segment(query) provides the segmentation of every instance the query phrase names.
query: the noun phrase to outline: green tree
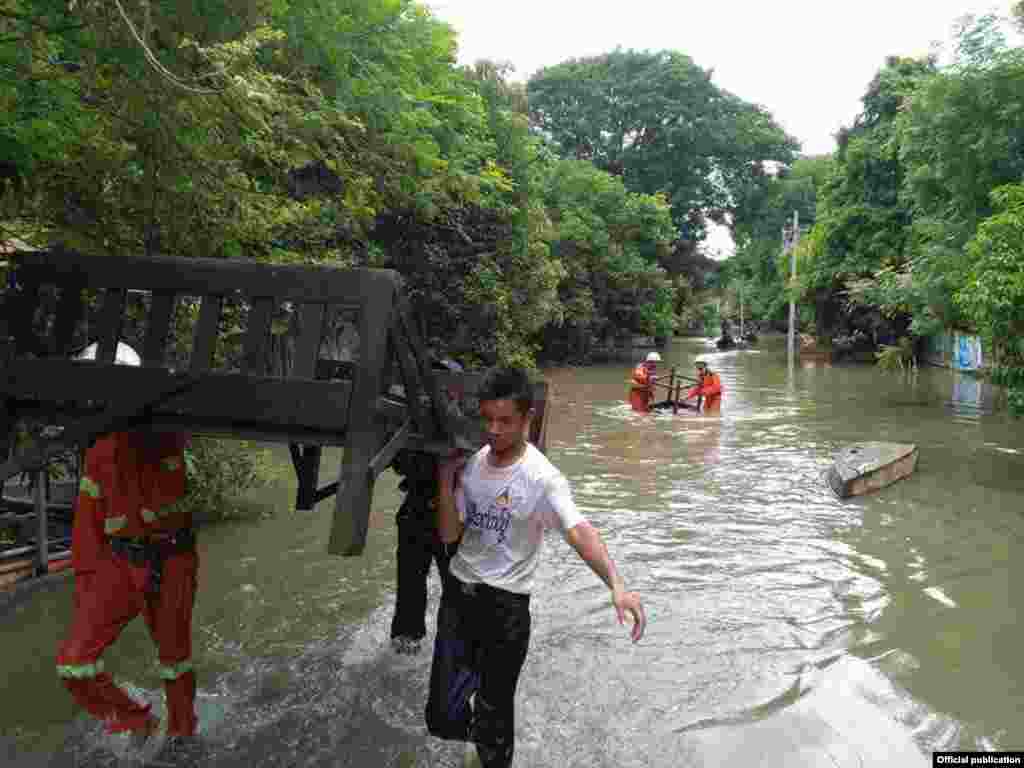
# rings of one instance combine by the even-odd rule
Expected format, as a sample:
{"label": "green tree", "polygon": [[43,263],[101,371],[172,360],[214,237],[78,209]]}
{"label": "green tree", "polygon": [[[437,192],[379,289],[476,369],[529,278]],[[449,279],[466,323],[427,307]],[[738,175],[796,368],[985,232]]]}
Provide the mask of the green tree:
{"label": "green tree", "polygon": [[552,248],[567,272],[558,289],[563,309],[563,326],[550,326],[545,334],[549,353],[556,343],[570,344],[584,355],[594,335],[603,338],[620,330],[668,337],[675,326],[675,293],[670,279],[658,263],[659,252],[668,249],[674,233],[668,206],[662,197],[628,192],[620,179],[610,175],[586,161],[562,160],[552,163],[533,191],[543,202],[549,220]]}
{"label": "green tree", "polygon": [[1018,415],[1024,414],[1024,184],[1017,183],[1000,187],[992,191],[991,198],[995,214],[983,221],[967,246],[968,266],[965,283],[955,293],[955,300],[982,335],[996,356],[995,381],[1009,387],[1011,409]]}
{"label": "green tree", "polygon": [[741,209],[733,219],[731,229],[736,246],[735,254],[726,262],[727,272],[721,283],[738,292],[742,288],[747,318],[776,323],[784,321],[788,298],[786,287],[789,277],[788,258],[780,260],[783,228],[791,225],[794,211],[798,212],[801,225],[813,225],[816,219],[818,195],[832,172],[832,158],[828,156],[799,157],[790,167],[782,167],[772,174],[767,174],[763,182],[750,188]]}
{"label": "green tree", "polygon": [[[859,305],[874,306],[864,281],[893,271],[901,272],[907,268],[912,207],[903,194],[907,172],[901,152],[899,118],[919,86],[936,75],[935,60],[891,57],[869,85],[862,100],[863,108],[851,127],[841,130],[831,172],[818,194],[815,226],[802,245],[798,270],[800,292],[815,303],[818,335],[828,335],[841,322],[841,316]],[[904,311],[888,313],[900,326],[910,320]]]}
{"label": "green tree", "polygon": [[622,177],[628,189],[649,194],[663,193],[670,203],[675,224],[691,239],[700,239],[704,212],[723,222],[736,207],[736,200],[764,160],[791,161],[797,143],[783,132],[766,111],[714,86],[711,75],[680,52],[664,51],[655,53],[617,50],[597,57],[574,59],[538,71],[527,83],[531,120],[536,129],[551,138],[564,156],[589,161],[613,175]]}

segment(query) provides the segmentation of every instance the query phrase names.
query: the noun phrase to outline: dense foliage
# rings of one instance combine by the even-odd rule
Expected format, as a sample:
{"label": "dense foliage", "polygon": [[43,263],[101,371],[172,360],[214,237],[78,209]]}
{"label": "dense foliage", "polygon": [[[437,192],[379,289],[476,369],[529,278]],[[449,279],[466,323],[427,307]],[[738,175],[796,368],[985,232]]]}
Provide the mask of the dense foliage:
{"label": "dense foliage", "polygon": [[[753,221],[735,220],[738,252],[726,269],[732,285],[746,285],[753,305],[768,318],[777,318],[788,281],[788,267],[770,269],[780,256],[780,223],[799,209],[801,222],[813,223],[798,247],[798,281],[792,288],[822,341],[841,340],[860,332],[882,347],[883,362],[910,360],[927,337],[953,328],[983,336],[996,380],[1010,385],[1010,403],[1020,412],[1024,403],[1024,352],[1018,342],[1024,299],[1017,284],[1024,260],[1024,234],[1020,228],[1021,196],[1024,192],[1024,48],[1009,44],[1007,20],[990,16],[962,18],[949,53],[919,59],[890,57],[868,86],[856,121],[837,135],[837,149],[830,158],[802,159],[770,183],[746,209]],[[1024,19],[1024,6],[1015,4],[1018,27]]]}
{"label": "dense foliage", "polygon": [[[617,52],[544,70],[525,85],[509,82],[509,66],[484,60],[471,67],[456,67],[454,31],[414,0],[79,0],[0,0],[0,240],[39,246],[54,244],[108,254],[141,253],[397,267],[405,276],[431,336],[472,364],[585,357],[593,338],[621,332],[665,336],[698,310],[690,306],[702,277],[684,271],[703,233],[705,217],[742,216],[746,199],[764,183],[763,161],[790,159],[796,145],[763,110],[716,87],[707,73],[680,53]],[[578,97],[578,70],[588,73],[586,115],[569,107]]]}

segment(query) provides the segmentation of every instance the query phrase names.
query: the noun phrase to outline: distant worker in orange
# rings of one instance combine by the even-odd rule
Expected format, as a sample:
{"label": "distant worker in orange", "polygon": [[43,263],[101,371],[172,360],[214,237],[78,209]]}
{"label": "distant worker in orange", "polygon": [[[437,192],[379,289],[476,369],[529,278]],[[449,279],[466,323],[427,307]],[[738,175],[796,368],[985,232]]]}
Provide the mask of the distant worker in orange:
{"label": "distant worker in orange", "polygon": [[645,360],[637,365],[632,374],[628,399],[633,410],[639,412],[648,412],[654,397],[654,385],[657,379],[656,373],[657,363],[661,361],[661,355],[657,352],[651,352],[646,356]]}
{"label": "distant worker in orange", "polygon": [[697,374],[698,384],[688,391],[686,400],[703,397],[703,411],[708,412],[718,412],[720,408],[722,392],[722,386],[719,376],[708,368],[707,363],[699,359],[695,363]]}

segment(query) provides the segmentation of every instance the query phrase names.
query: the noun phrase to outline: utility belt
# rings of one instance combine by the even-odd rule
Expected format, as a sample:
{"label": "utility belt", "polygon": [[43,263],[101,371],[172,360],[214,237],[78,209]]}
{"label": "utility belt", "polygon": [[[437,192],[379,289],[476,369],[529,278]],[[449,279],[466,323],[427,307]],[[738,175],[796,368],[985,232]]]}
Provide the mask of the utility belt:
{"label": "utility belt", "polygon": [[146,592],[157,593],[161,585],[163,564],[168,557],[178,553],[194,551],[196,542],[195,532],[189,528],[183,528],[175,531],[168,536],[159,538],[149,537],[125,538],[127,537],[107,537],[114,554],[127,560],[135,567],[149,567]]}

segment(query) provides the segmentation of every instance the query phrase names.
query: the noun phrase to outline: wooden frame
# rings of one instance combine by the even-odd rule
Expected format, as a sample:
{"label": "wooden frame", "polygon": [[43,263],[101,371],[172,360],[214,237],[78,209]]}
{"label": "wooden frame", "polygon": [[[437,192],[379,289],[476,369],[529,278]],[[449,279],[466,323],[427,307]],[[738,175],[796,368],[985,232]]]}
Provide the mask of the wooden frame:
{"label": "wooden frame", "polygon": [[[97,257],[62,251],[26,253],[15,257],[17,289],[4,294],[5,317],[0,317],[0,330],[10,334],[12,345],[0,340],[0,354],[7,358],[0,376],[0,433],[6,441],[15,422],[22,416],[43,414],[64,427],[62,435],[0,465],[0,483],[19,471],[40,469],[50,456],[71,446],[84,447],[105,433],[138,427],[288,443],[299,483],[295,506],[305,510],[331,495],[337,495],[328,552],[346,555],[360,555],[365,545],[374,481],[404,447],[444,454],[459,441],[464,446],[480,445],[474,417],[453,417],[445,396],[451,378],[432,371],[402,291],[401,277],[392,270],[273,265],[195,258]],[[329,308],[336,306],[357,311],[359,338],[355,363],[332,364],[330,380],[316,378],[324,362],[319,355]],[[285,301],[297,305],[292,319],[299,324],[291,369],[281,376],[268,375],[265,364],[274,308]],[[249,307],[239,371],[218,371],[213,363],[226,301],[238,298]],[[202,297],[187,370],[166,363],[176,296]],[[138,291],[150,296],[141,351],[141,368],[114,365],[118,341],[123,338],[128,294]],[[89,336],[99,340],[96,361],[70,360],[76,332],[86,310],[81,294],[86,288],[103,290],[97,331]],[[33,325],[42,286],[55,285],[59,292],[48,338],[42,338]],[[318,488],[322,446],[344,446],[337,482]],[[546,421],[546,385],[538,385],[539,409],[533,441],[543,447]],[[460,388],[471,396],[480,376],[456,375]]]}

